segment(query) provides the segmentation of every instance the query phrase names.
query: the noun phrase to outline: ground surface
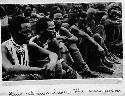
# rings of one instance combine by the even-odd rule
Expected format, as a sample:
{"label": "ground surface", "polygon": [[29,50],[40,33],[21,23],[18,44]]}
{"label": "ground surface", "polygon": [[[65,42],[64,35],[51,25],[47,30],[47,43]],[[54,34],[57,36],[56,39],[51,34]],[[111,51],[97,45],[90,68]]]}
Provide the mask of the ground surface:
{"label": "ground surface", "polygon": [[122,78],[123,76],[123,59],[119,59],[119,62],[120,60],[121,64],[114,64],[113,68],[110,68],[114,70],[114,73],[112,75],[106,74],[102,74],[98,73],[100,78]]}
{"label": "ground surface", "polygon": [[[110,69],[114,70],[114,73],[112,75],[108,74],[107,74],[96,72],[93,73],[98,74],[98,77],[96,78],[123,78],[123,59],[119,59],[118,57],[118,61],[119,60],[121,64],[114,64],[113,68]],[[82,79],[82,77],[80,76],[78,76],[78,79]],[[86,79],[85,77],[84,79]]]}

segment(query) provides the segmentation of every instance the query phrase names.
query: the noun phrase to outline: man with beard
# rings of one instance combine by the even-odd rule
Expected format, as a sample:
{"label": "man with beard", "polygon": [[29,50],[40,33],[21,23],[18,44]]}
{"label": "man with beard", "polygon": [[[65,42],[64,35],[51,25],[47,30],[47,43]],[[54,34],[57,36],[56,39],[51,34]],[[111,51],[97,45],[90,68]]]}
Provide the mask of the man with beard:
{"label": "man with beard", "polygon": [[63,43],[65,46],[66,44],[66,46],[74,61],[74,64],[72,65],[73,69],[75,69],[83,78],[85,77],[89,77],[94,78],[98,76],[92,72],[89,68],[88,66],[84,61],[80,52],[79,53],[79,49],[77,47],[76,43],[78,42],[78,38],[76,37],[72,34],[65,28],[61,26],[62,24],[62,18],[63,20],[62,14],[61,12],[57,10],[58,11],[52,12],[51,17],[51,18],[54,22],[55,26],[56,36],[57,40],[61,40],[63,41],[59,43]]}
{"label": "man with beard", "polygon": [[[24,17],[19,16],[12,18],[12,19],[9,26],[9,30],[11,34],[12,38],[8,40],[4,42],[3,42],[1,47],[2,49],[2,65],[3,73],[2,71],[3,80],[8,80],[12,81],[21,80],[30,80],[48,78],[53,78],[50,76],[54,74],[51,74],[55,72],[55,68],[57,65],[57,60],[58,56],[54,53],[39,47],[32,44],[28,44],[31,32],[31,26],[29,22],[29,20]],[[41,61],[47,57],[49,58],[48,62],[45,63]]]}

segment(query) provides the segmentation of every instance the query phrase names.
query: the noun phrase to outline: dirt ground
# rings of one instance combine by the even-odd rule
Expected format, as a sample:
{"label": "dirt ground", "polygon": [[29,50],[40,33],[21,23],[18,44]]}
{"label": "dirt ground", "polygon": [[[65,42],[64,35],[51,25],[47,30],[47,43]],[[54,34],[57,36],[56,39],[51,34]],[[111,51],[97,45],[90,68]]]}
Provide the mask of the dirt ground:
{"label": "dirt ground", "polygon": [[103,74],[99,73],[98,72],[99,78],[123,78],[123,59],[119,59],[119,62],[120,60],[121,64],[114,64],[113,68],[110,68],[114,70],[114,73],[111,75],[107,74]]}
{"label": "dirt ground", "polygon": [[[97,72],[93,72],[99,76],[96,78],[123,78],[123,59],[119,59],[118,57],[118,61],[119,60],[121,64],[114,64],[113,68],[110,69],[114,70],[114,73],[112,75],[108,74],[101,73]],[[81,76],[78,76],[78,79],[82,79],[82,78]],[[83,79],[87,79],[88,78],[83,78]]]}

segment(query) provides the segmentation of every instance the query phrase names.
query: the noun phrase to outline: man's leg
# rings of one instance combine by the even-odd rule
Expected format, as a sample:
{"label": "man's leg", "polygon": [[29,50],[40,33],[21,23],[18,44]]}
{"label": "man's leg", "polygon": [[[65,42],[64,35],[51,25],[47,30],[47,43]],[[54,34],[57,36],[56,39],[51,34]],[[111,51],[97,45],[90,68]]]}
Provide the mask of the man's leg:
{"label": "man's leg", "polygon": [[93,43],[88,42],[84,43],[86,44],[86,50],[85,48],[86,52],[86,59],[87,57],[86,61],[88,65],[91,70],[100,72],[112,74],[113,72],[114,71],[110,69],[106,66],[105,66],[101,60],[101,56],[100,53],[94,45],[91,44]]}
{"label": "man's leg", "polygon": [[77,71],[79,71],[77,72],[81,75],[84,75],[90,77],[97,77],[97,75],[96,75],[92,72],[90,70],[88,66],[84,61],[80,52],[79,49],[78,49],[76,44],[71,44],[67,46],[69,47],[68,48],[71,55],[73,59],[75,64],[74,63],[73,68]]}
{"label": "man's leg", "polygon": [[[104,54],[102,54],[104,56],[101,58],[104,64],[109,67],[112,68],[114,63],[114,62],[107,58],[110,57],[108,56],[109,53],[107,47],[105,45],[103,38],[98,33],[93,36],[94,39],[95,39],[96,42],[98,42],[99,45],[101,45],[101,46],[104,49]],[[107,56],[108,56],[108,57]]]}

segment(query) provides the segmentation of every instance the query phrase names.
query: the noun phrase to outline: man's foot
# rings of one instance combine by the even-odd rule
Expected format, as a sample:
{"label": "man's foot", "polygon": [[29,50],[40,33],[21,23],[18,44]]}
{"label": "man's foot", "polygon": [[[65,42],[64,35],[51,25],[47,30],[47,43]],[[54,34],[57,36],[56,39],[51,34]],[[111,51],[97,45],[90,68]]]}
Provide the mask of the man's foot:
{"label": "man's foot", "polygon": [[118,59],[117,57],[117,59],[112,56],[113,55],[108,55],[107,57],[108,59],[116,64],[121,64]]}
{"label": "man's foot", "polygon": [[110,61],[106,56],[103,60],[102,58],[102,63],[106,66],[110,68],[112,68],[114,63],[115,62]]}
{"label": "man's foot", "polygon": [[84,79],[85,77],[88,78],[97,78],[99,76],[95,74],[91,71],[89,70],[87,70],[83,72],[78,72],[80,76],[81,75]]}
{"label": "man's foot", "polygon": [[68,71],[63,71],[62,74],[62,79],[77,79],[78,74],[77,73],[75,70],[66,70]]}
{"label": "man's foot", "polygon": [[93,67],[91,70],[103,73],[110,74],[112,75],[114,71],[105,66],[95,66],[97,67]]}

